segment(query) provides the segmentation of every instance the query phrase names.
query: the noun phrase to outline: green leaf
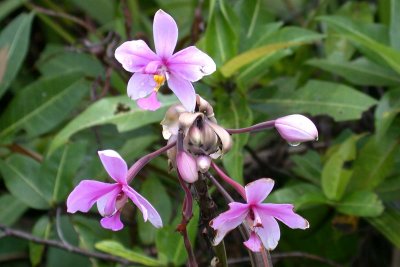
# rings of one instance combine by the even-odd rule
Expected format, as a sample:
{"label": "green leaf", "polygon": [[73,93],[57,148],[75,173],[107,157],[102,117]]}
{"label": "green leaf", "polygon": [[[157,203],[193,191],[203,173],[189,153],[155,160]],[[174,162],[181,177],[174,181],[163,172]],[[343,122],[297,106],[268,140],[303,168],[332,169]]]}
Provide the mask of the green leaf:
{"label": "green leaf", "polygon": [[255,104],[255,108],[261,111],[280,116],[290,113],[309,113],[312,115],[320,115],[324,114],[332,117],[337,121],[352,120],[359,119],[364,111],[376,103],[376,100],[367,95],[360,92],[350,87],[341,84],[315,80],[311,80],[303,87],[290,94],[280,94],[268,99],[252,99],[251,101]]}
{"label": "green leaf", "polygon": [[161,106],[156,112],[151,112],[138,108],[131,99],[126,96],[118,96],[112,97],[104,98],[94,103],[74,119],[56,135],[51,144],[49,151],[50,155],[58,147],[68,141],[71,136],[79,131],[90,127],[99,125],[112,124],[116,125],[119,132],[129,131],[154,122],[161,121],[168,107],[176,102],[176,98],[173,96],[160,97],[161,102]]}
{"label": "green leaf", "polygon": [[[181,219],[181,214],[178,214],[174,221],[170,224],[166,225],[157,232],[156,241],[156,245],[159,255],[159,259],[163,262],[167,263],[171,263],[175,266],[181,266],[186,262],[187,258],[187,253],[184,244],[183,240],[182,235],[177,232],[175,228],[180,223]],[[198,229],[199,213],[199,209],[197,205],[194,205],[193,214],[192,218],[187,226],[188,235],[192,246],[194,246],[197,233]]]}
{"label": "green leaf", "polygon": [[31,24],[34,16],[33,13],[29,14],[22,13],[4,28],[0,35],[0,49],[6,48],[8,52],[7,54],[6,61],[7,62],[5,72],[3,77],[0,81],[0,98],[9,86],[16,76],[25,58],[29,45]]}
{"label": "green leaf", "polygon": [[27,205],[26,205],[17,198],[12,195],[8,194],[4,194],[0,196],[0,222],[5,225],[10,226],[16,222],[28,208]]}
{"label": "green leaf", "polygon": [[[217,116],[219,123],[225,127],[234,128],[239,128],[246,127],[250,126],[253,120],[253,115],[251,110],[248,105],[246,97],[230,97],[224,101],[227,101],[226,105],[220,102],[220,108],[216,111],[216,113],[223,116]],[[231,150],[222,158],[224,166],[230,176],[238,182],[243,184],[243,169],[244,153],[243,148],[247,143],[249,138],[249,134],[237,134],[232,136],[232,140],[233,142]]]}
{"label": "green leaf", "polygon": [[67,144],[56,151],[52,154],[46,156],[40,170],[40,176],[49,183],[49,189],[52,193],[52,203],[55,204],[65,200],[67,195],[72,190],[73,181],[77,171],[85,157],[86,144],[81,142],[73,143]]}
{"label": "green leaf", "polygon": [[384,209],[382,202],[376,194],[372,192],[368,191],[359,191],[350,194],[344,197],[342,201],[341,201],[335,205],[338,211],[346,214],[351,215],[365,217],[373,217],[381,215]]}
{"label": "green leaf", "polygon": [[397,50],[400,51],[400,22],[399,24],[400,18],[400,2],[397,0],[390,0],[390,30],[389,28],[390,42],[392,47]]}
{"label": "green leaf", "polygon": [[[48,239],[50,235],[51,225],[47,216],[43,216],[38,220],[34,226],[32,231],[32,235],[40,238],[47,239]],[[29,255],[32,266],[36,266],[40,264],[45,250],[45,246],[41,244],[30,242],[29,245]]]}
{"label": "green leaf", "polygon": [[7,0],[0,3],[0,21],[4,19],[6,17],[12,12],[26,2],[26,0]]}
{"label": "green leaf", "polygon": [[380,100],[377,106],[375,113],[375,125],[377,134],[377,138],[379,139],[383,138],[396,116],[400,113],[400,89],[396,89],[387,91],[384,95]]}
{"label": "green leaf", "polygon": [[30,158],[15,154],[14,154],[5,161],[0,160],[0,171],[4,179],[7,189],[17,198],[30,207],[38,209],[46,209],[50,207],[50,200],[49,193],[43,185],[47,182],[38,176],[40,164]]}
{"label": "green leaf", "polygon": [[356,157],[356,142],[359,137],[355,136],[351,136],[344,142],[339,145],[336,151],[331,154],[327,161],[324,165],[322,172],[322,177],[321,183],[323,191],[328,199],[335,200],[341,199],[345,191],[350,178],[353,171],[345,168],[345,163],[352,160]]}
{"label": "green leaf", "polygon": [[33,83],[19,93],[10,103],[0,118],[0,138],[4,138],[12,134],[21,129],[24,129],[31,136],[42,134],[50,130],[59,124],[78,104],[89,88],[89,83],[80,79],[80,73],[73,73],[67,74],[63,73],[55,77],[41,79]]}
{"label": "green leaf", "polygon": [[400,211],[397,210],[393,208],[387,207],[381,216],[378,217],[368,218],[367,217],[367,221],[372,225],[379,231],[391,242],[398,248],[400,248]]}
{"label": "green leaf", "polygon": [[210,13],[207,28],[203,40],[201,40],[201,47],[206,51],[208,55],[212,57],[218,67],[223,65],[229,59],[236,55],[238,43],[238,34],[235,26],[237,23],[236,15],[233,11],[231,6],[224,0],[210,1]]}
{"label": "green leaf", "polygon": [[314,66],[342,77],[353,84],[358,85],[362,85],[369,86],[373,85],[378,86],[385,86],[398,85],[400,82],[400,78],[399,74],[395,72],[388,68],[385,68],[372,62],[365,58],[359,58],[355,60],[350,62],[339,61],[326,59],[312,59],[306,62],[308,64]]}
{"label": "green leaf", "polygon": [[372,37],[364,33],[362,26],[358,25],[352,21],[344,17],[336,16],[323,16],[318,18],[335,29],[339,33],[353,42],[367,49],[372,53],[394,69],[398,73],[400,73],[400,51],[397,51],[390,47],[382,43],[375,41],[374,37]]}
{"label": "green leaf", "polygon": [[389,177],[382,182],[378,187],[376,187],[374,191],[378,194],[382,201],[395,201],[400,199],[400,176],[398,173],[397,175],[390,177]]}
{"label": "green leaf", "polygon": [[[166,224],[170,221],[172,210],[172,204],[170,198],[167,193],[165,187],[161,183],[158,178],[154,176],[152,177],[147,177],[147,178],[142,185],[140,192],[159,212],[163,222]],[[156,235],[157,229],[152,225],[148,222],[143,222],[143,215],[138,211],[137,216],[138,230],[139,236],[143,244],[150,244],[154,243]]]}
{"label": "green leaf", "polygon": [[[220,70],[222,74],[226,77],[230,77],[237,71],[244,66],[248,64],[258,60],[263,57],[268,56],[281,50],[286,48],[303,45],[317,40],[321,39],[323,36],[312,31],[306,30],[300,28],[292,27],[287,27],[272,35],[268,39],[267,44],[244,52],[233,58],[223,65]],[[271,43],[273,39],[275,41]]]}
{"label": "green leaf", "polygon": [[116,8],[115,2],[106,0],[87,0],[83,1],[77,0],[72,0],[73,4],[80,8],[90,16],[102,24],[105,24],[113,20],[114,16],[115,16]]}
{"label": "green leaf", "polygon": [[306,183],[300,183],[295,185],[289,186],[281,189],[275,190],[268,196],[265,202],[268,203],[291,203],[295,206],[296,210],[304,208],[309,206],[316,205],[324,204],[328,203],[328,202],[320,188],[310,184]]}
{"label": "green leaf", "polygon": [[145,255],[138,252],[133,251],[126,248],[121,244],[116,241],[110,240],[105,240],[99,242],[95,244],[95,248],[99,250],[110,254],[116,256],[126,259],[133,262],[141,264],[147,266],[164,266],[161,262],[156,259],[150,257]]}
{"label": "green leaf", "polygon": [[79,72],[91,77],[96,77],[104,74],[104,69],[99,60],[90,55],[84,53],[64,52],[55,51],[55,53],[51,53],[44,58],[41,58],[41,60],[38,64],[38,68],[42,74],[42,75],[47,77],[57,75],[61,73],[72,72]]}
{"label": "green leaf", "polygon": [[349,190],[353,191],[358,190],[372,190],[381,183],[392,170],[394,162],[395,153],[398,149],[399,143],[397,138],[390,138],[390,136],[386,136],[385,139],[378,139],[372,136],[359,152],[359,156],[355,160],[353,165],[354,169],[349,186]]}
{"label": "green leaf", "polygon": [[313,183],[314,184],[319,185],[320,183],[320,179],[322,171],[322,163],[319,155],[316,151],[310,150],[305,154],[301,155],[297,155],[291,156],[291,160],[297,165],[293,168],[293,172],[297,174],[299,176]]}

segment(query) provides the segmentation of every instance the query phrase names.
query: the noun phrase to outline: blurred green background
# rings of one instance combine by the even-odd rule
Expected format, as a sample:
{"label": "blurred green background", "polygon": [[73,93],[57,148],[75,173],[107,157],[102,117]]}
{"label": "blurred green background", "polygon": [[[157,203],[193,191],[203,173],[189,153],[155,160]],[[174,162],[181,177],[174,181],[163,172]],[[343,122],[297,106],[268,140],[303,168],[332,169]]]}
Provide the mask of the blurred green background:
{"label": "blurred green background", "polygon": [[[281,224],[282,234],[278,248],[271,253],[276,266],[328,266],[328,259],[342,266],[400,266],[400,151],[399,146],[400,124],[400,0],[361,1],[329,0],[148,0],[89,0],[49,1],[2,0],[0,8],[0,224],[25,231],[40,238],[55,240],[88,250],[112,254],[137,263],[131,266],[185,266],[186,254],[181,237],[174,229],[180,220],[180,207],[183,196],[174,174],[168,172],[166,156],[159,157],[146,166],[134,180],[133,186],[151,202],[161,214],[165,227],[159,230],[146,223],[132,205],[126,205],[123,211],[124,230],[115,233],[101,228],[96,210],[87,214],[67,214],[65,206],[66,196],[81,179],[105,180],[107,176],[97,156],[97,149],[115,149],[131,164],[140,157],[164,145],[159,124],[168,106],[177,102],[175,96],[165,95],[161,109],[155,112],[142,111],[126,96],[126,83],[130,76],[114,59],[114,49],[126,40],[143,39],[152,47],[152,17],[160,7],[176,19],[179,29],[178,50],[193,44],[209,54],[217,63],[217,72],[195,84],[196,91],[213,104],[218,123],[227,128],[238,128],[293,113],[306,114],[316,123],[320,140],[293,147],[281,140],[275,130],[235,136],[232,150],[218,164],[223,165],[230,175],[243,185],[260,177],[272,177],[276,182],[276,188],[266,201],[280,203],[294,203],[297,212],[309,220],[312,227],[305,231],[291,230]],[[0,231],[0,266],[121,266],[121,264],[78,255],[50,246],[45,246],[8,236]],[[213,254],[208,241],[199,233],[198,212],[197,208],[189,228],[199,266],[209,266]],[[226,239],[229,266],[250,266],[239,232],[233,231]],[[216,190],[211,195],[217,203],[219,211],[226,211],[227,205]],[[318,256],[319,260],[311,259],[310,254]],[[301,257],[290,257],[295,252]]]}

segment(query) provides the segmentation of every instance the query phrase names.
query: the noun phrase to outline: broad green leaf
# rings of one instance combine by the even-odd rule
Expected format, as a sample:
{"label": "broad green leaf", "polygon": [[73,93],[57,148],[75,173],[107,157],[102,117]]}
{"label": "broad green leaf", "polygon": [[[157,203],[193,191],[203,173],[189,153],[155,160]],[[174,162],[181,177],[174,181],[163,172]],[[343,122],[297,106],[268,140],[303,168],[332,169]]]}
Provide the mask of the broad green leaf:
{"label": "broad green leaf", "polygon": [[384,207],[381,201],[375,193],[368,191],[359,191],[350,194],[344,197],[340,202],[335,205],[338,211],[346,214],[364,217],[373,217],[378,216],[383,213]]}
{"label": "broad green leaf", "polygon": [[319,205],[328,203],[328,202],[320,188],[317,187],[317,186],[306,183],[300,183],[295,185],[285,187],[281,189],[275,190],[269,195],[265,201],[267,203],[292,203],[296,209],[303,209],[306,207],[313,205]]}
{"label": "broad green leaf", "polygon": [[380,100],[377,106],[375,113],[375,125],[377,134],[377,138],[379,139],[383,138],[396,116],[400,113],[400,89],[396,89],[387,91],[384,95]]}
{"label": "broad green leaf", "polygon": [[237,71],[244,66],[248,64],[258,60],[263,57],[268,56],[281,50],[287,48],[307,44],[322,38],[322,35],[315,32],[294,27],[287,27],[271,35],[267,40],[265,45],[246,51],[233,58],[224,64],[220,69],[222,74],[226,77],[230,77]]}
{"label": "broad green leaf", "polygon": [[50,207],[50,195],[47,189],[48,187],[44,185],[47,181],[38,176],[40,167],[39,163],[30,158],[16,154],[14,154],[5,161],[0,160],[0,171],[4,179],[7,189],[17,198],[23,202],[28,206],[37,209],[46,209]]}
{"label": "broad green leaf", "polygon": [[367,219],[368,222],[372,225],[379,231],[390,241],[398,248],[400,248],[400,211],[394,208],[386,207],[386,208],[382,215],[378,217],[368,218]]}
{"label": "broad green leaf", "polygon": [[347,140],[339,145],[336,151],[332,153],[324,165],[321,178],[321,183],[323,191],[328,199],[335,200],[340,200],[345,192],[348,183],[352,173],[352,170],[345,168],[345,163],[352,160],[356,157],[356,142],[358,138],[357,136],[350,136]]}
{"label": "broad green leaf", "polygon": [[3,79],[6,69],[7,65],[8,49],[9,48],[5,47],[0,49],[0,83],[2,83]]}
{"label": "broad green leaf", "polygon": [[12,12],[26,2],[28,0],[6,0],[1,3],[0,4],[0,21],[2,20]]}
{"label": "broad green leaf", "polygon": [[[225,99],[225,103],[219,102],[220,106],[216,111],[219,122],[222,125],[226,128],[241,128],[250,126],[253,120],[252,112],[248,105],[246,97],[234,97]],[[237,134],[232,136],[233,143],[231,150],[227,154],[223,156],[223,163],[229,175],[238,182],[243,184],[243,169],[244,153],[243,148],[247,143],[250,134]]]}
{"label": "broad green leaf", "polygon": [[67,74],[63,73],[53,77],[40,79],[28,86],[24,90],[20,91],[7,107],[5,111],[0,118],[0,138],[4,138],[16,132],[21,129],[25,130],[29,136],[35,136],[47,132],[62,122],[77,105],[88,90],[89,88],[89,83],[81,79],[79,73],[73,73]]}
{"label": "broad green leaf", "polygon": [[76,71],[91,77],[96,77],[104,74],[104,69],[99,60],[90,55],[84,53],[64,52],[58,52],[51,54],[44,58],[41,58],[41,60],[38,64],[38,68],[42,74],[42,75],[47,77],[57,75],[61,73],[71,72]]}
{"label": "broad green leaf", "polygon": [[138,252],[133,251],[126,248],[121,244],[116,241],[109,240],[105,240],[99,242],[95,244],[95,248],[99,250],[110,254],[116,256],[126,259],[133,262],[141,264],[145,266],[164,266],[161,262],[156,259],[150,257],[145,255]]}
{"label": "broad green leaf", "polygon": [[[159,211],[161,217],[164,224],[168,224],[169,223],[172,211],[172,204],[170,198],[167,193],[165,188],[159,180],[159,178],[155,175],[146,178],[144,182],[141,187],[140,193]],[[139,236],[143,244],[150,244],[154,243],[156,235],[157,229],[152,225],[148,222],[143,222],[143,215],[138,211],[137,216],[138,230]]]}
{"label": "broad green leaf", "polygon": [[355,160],[353,164],[354,169],[349,186],[349,191],[362,190],[372,190],[381,183],[392,170],[394,162],[395,153],[398,149],[399,145],[398,139],[388,136],[384,139],[378,139],[372,136],[359,152],[359,156]]}
{"label": "broad green leaf", "polygon": [[400,52],[400,2],[397,0],[390,0],[390,28],[389,32],[390,38],[390,42],[392,47]]}
{"label": "broad green leaf", "polygon": [[374,191],[378,194],[382,201],[396,201],[400,200],[400,175],[398,174],[397,174],[384,180],[380,185],[376,187]]}
{"label": "broad green leaf", "polygon": [[[181,266],[186,262],[187,258],[187,253],[184,244],[182,236],[180,233],[176,232],[176,226],[180,223],[182,218],[180,212],[171,224],[166,225],[157,232],[156,240],[156,244],[157,250],[159,254],[159,259],[163,262],[167,263],[171,263],[175,266]],[[199,213],[199,208],[195,203],[193,211],[193,216],[187,226],[188,235],[192,246],[195,244],[196,237],[198,229]]]}
{"label": "broad green leaf", "polygon": [[49,184],[49,189],[52,193],[51,199],[53,204],[56,204],[62,201],[64,201],[68,193],[72,190],[73,180],[79,167],[84,159],[85,155],[86,146],[83,142],[70,143],[60,148],[52,154],[46,156],[40,170],[40,177],[47,180]]}
{"label": "broad green leaf", "polygon": [[229,59],[236,55],[238,47],[238,43],[237,20],[236,15],[233,11],[231,6],[224,0],[212,0],[210,3],[210,13],[207,28],[204,36],[199,45],[206,51],[208,55],[212,57],[218,67],[223,65]]}
{"label": "broad green leaf", "polygon": [[29,14],[22,13],[4,28],[0,34],[0,49],[6,48],[8,52],[7,54],[6,61],[7,63],[3,78],[0,81],[0,98],[5,91],[9,86],[16,76],[25,58],[29,45],[31,24],[34,16],[33,13]]}
{"label": "broad green leaf", "polygon": [[293,168],[293,172],[299,176],[313,183],[313,184],[320,185],[321,176],[322,168],[322,163],[319,154],[313,150],[309,150],[306,154],[301,155],[297,155],[291,156],[291,160],[297,165]]}
{"label": "broad green leaf", "polygon": [[390,66],[398,73],[400,74],[400,51],[397,51],[390,47],[382,43],[377,41],[372,37],[364,33],[360,26],[348,19],[344,17],[336,16],[323,16],[318,18],[335,29],[339,33],[353,42],[367,49]]}
{"label": "broad green leaf", "polygon": [[[50,235],[51,225],[47,216],[43,216],[37,221],[32,230],[32,235],[43,239],[48,239]],[[41,244],[30,242],[29,245],[29,255],[32,266],[38,266],[41,262],[42,257],[45,250],[45,246]]]}
{"label": "broad green leaf", "polygon": [[376,103],[376,100],[367,95],[360,92],[352,88],[342,84],[315,80],[311,80],[303,87],[297,90],[292,94],[282,94],[266,99],[250,99],[254,103],[256,109],[278,116],[286,115],[290,113],[309,113],[312,115],[328,115],[337,121],[352,120],[359,119],[364,111]]}
{"label": "broad green leaf", "polygon": [[378,86],[385,86],[398,85],[400,82],[400,75],[388,68],[381,67],[381,66],[376,64],[365,58],[357,58],[359,59],[349,62],[340,61],[325,59],[312,59],[306,62],[308,64],[314,66],[342,77],[353,84],[358,85],[362,85],[369,86],[373,85]]}
{"label": "broad green leaf", "polygon": [[50,155],[58,147],[68,141],[71,136],[81,130],[94,126],[108,124],[115,124],[119,132],[129,131],[150,123],[161,121],[168,107],[176,102],[176,98],[173,96],[160,97],[161,103],[161,108],[154,112],[150,112],[139,108],[135,105],[133,101],[126,96],[118,96],[112,97],[104,98],[94,103],[74,119],[56,135],[51,144],[49,151]]}
{"label": "broad green leaf", "polygon": [[28,208],[26,204],[25,204],[17,198],[12,195],[6,193],[0,196],[0,222],[5,225],[10,226],[16,222]]}

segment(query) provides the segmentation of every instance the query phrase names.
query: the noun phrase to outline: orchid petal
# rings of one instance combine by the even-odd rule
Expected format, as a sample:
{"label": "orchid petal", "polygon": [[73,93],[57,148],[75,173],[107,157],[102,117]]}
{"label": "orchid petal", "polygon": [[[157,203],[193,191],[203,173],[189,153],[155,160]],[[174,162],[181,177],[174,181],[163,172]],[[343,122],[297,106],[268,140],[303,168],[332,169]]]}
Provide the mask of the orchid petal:
{"label": "orchid petal", "polygon": [[147,219],[157,228],[163,227],[162,226],[162,220],[159,214],[153,206],[142,196],[138,193],[132,188],[128,186],[124,186],[123,190],[125,193],[134,203],[141,211],[143,214],[144,221],[147,221]]}
{"label": "orchid petal", "polygon": [[115,214],[109,217],[106,217],[102,218],[100,222],[102,227],[106,229],[109,229],[113,231],[118,231],[122,229],[124,225],[123,224],[120,219],[120,216],[121,212],[119,211],[118,210]]}
{"label": "orchid petal", "polygon": [[255,204],[260,203],[268,196],[272,189],[274,185],[274,181],[272,179],[268,178],[263,178],[252,182],[246,185],[245,188],[247,203],[251,204]]}
{"label": "orchid petal", "polygon": [[146,97],[147,96],[157,87],[157,83],[154,80],[154,75],[149,74],[135,73],[134,73],[128,82],[127,91],[128,96],[132,99],[135,100]]}
{"label": "orchid petal", "polygon": [[154,16],[153,27],[153,32],[155,47],[157,54],[163,59],[170,57],[172,55],[176,45],[178,37],[178,28],[176,23],[174,19],[168,14],[162,10],[158,10]]}
{"label": "orchid petal", "polygon": [[146,110],[154,111],[160,108],[161,104],[158,100],[157,97],[157,93],[158,92],[154,91],[147,97],[143,98],[137,100],[136,102],[139,108]]}
{"label": "orchid petal", "polygon": [[206,75],[213,73],[216,69],[216,65],[212,58],[194,46],[190,46],[174,54],[168,61],[168,67],[170,71],[177,74],[186,80],[193,82],[197,81]]}
{"label": "orchid petal", "polygon": [[67,211],[70,213],[74,213],[77,211],[86,212],[90,210],[93,205],[98,199],[114,190],[120,186],[117,184],[112,184],[89,180],[83,180],[73,190],[68,197],[67,202]]}
{"label": "orchid petal", "polygon": [[[293,211],[294,206],[291,204],[259,204],[257,207],[258,212],[264,214],[264,216],[272,216],[276,218],[281,221],[289,227],[293,229],[305,229],[309,228],[309,222]],[[263,216],[260,214],[261,218]]]}
{"label": "orchid petal", "polygon": [[117,209],[116,205],[116,201],[118,196],[121,191],[121,187],[117,187],[102,197],[97,200],[97,207],[99,212],[103,217],[107,216],[111,216],[115,211]]}
{"label": "orchid petal", "polygon": [[249,211],[249,206],[246,204],[235,202],[229,203],[230,209],[227,211],[219,215],[210,222],[210,226],[217,232],[215,237],[213,241],[214,245],[219,244],[227,233],[232,230],[238,226],[243,222]]}
{"label": "orchid petal", "polygon": [[196,94],[192,84],[187,80],[178,77],[178,76],[171,74],[169,77],[168,81],[168,85],[169,87],[174,93],[188,112],[193,112],[195,107],[196,101]]}
{"label": "orchid petal", "polygon": [[277,245],[280,238],[280,231],[279,226],[276,220],[271,216],[263,216],[261,215],[263,223],[263,227],[259,227],[255,228],[256,233],[257,233],[261,240],[265,248],[269,250],[273,250]]}
{"label": "orchid petal", "polygon": [[130,72],[134,72],[141,71],[145,67],[146,67],[149,62],[159,60],[159,58],[148,46],[143,40],[137,40],[133,41],[129,41],[125,42],[118,47],[115,51],[115,57],[122,65],[124,69]]}
{"label": "orchid petal", "polygon": [[249,249],[254,252],[259,252],[262,250],[263,246],[260,240],[260,239],[257,234],[253,231],[252,231],[250,235],[250,238],[246,241],[242,243]]}
{"label": "orchid petal", "polygon": [[104,150],[102,151],[98,151],[98,154],[103,165],[105,169],[110,176],[112,178],[117,182],[121,184],[126,184],[126,178],[128,170],[127,164],[126,163],[123,159],[116,151],[112,150]]}

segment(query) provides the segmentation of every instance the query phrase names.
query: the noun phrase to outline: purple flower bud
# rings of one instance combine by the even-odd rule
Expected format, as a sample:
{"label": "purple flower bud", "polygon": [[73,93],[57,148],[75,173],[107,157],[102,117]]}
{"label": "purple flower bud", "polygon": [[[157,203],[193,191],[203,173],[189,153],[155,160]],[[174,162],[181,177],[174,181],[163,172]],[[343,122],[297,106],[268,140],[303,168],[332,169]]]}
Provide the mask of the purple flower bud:
{"label": "purple flower bud", "polygon": [[276,119],[275,122],[275,127],[283,139],[292,144],[297,144],[301,142],[309,141],[318,140],[318,132],[316,127],[312,121],[306,117],[302,115],[296,114],[287,116]]}
{"label": "purple flower bud", "polygon": [[196,160],[190,154],[185,151],[179,151],[177,155],[176,162],[177,160],[177,169],[183,180],[187,182],[188,183],[193,183],[198,180],[198,173]]}
{"label": "purple flower bud", "polygon": [[211,161],[211,157],[202,155],[197,158],[197,164],[198,168],[201,173],[205,173],[210,167]]}

